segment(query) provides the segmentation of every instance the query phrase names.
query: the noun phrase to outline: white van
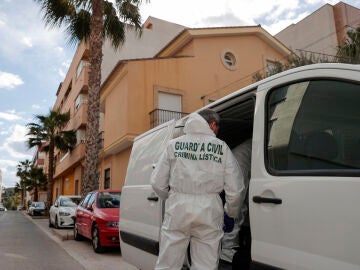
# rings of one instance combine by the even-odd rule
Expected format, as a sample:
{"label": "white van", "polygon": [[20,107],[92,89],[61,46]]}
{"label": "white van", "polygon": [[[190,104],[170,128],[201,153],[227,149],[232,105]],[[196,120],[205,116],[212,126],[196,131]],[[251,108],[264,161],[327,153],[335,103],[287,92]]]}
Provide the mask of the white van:
{"label": "white van", "polygon": [[[207,106],[217,111],[222,119],[219,137],[232,148],[247,139],[252,138],[252,155],[251,176],[248,195],[251,241],[248,252],[251,256],[251,269],[344,270],[360,270],[360,171],[360,66],[341,64],[316,64],[293,69],[273,76],[237,91]],[[153,167],[169,139],[181,135],[186,118],[175,121],[171,121],[155,128],[137,137],[134,142],[122,195],[120,225],[121,249],[123,258],[142,270],[154,269],[159,247],[159,239],[163,210],[163,202],[156,196],[149,182]]]}

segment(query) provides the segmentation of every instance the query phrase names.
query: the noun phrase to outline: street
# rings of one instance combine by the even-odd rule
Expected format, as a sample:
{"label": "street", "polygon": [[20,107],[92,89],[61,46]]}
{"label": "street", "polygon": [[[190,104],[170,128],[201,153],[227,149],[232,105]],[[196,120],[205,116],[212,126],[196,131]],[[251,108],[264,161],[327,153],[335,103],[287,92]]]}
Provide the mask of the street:
{"label": "street", "polygon": [[63,241],[59,236],[60,234],[64,235],[68,234],[71,235],[72,230],[68,229],[56,230],[58,234],[54,234],[55,229],[48,228],[48,219],[29,217],[25,212],[15,211],[8,211],[6,212],[0,212],[0,256],[1,264],[0,269],[9,270],[25,269],[30,270],[34,269],[41,270],[74,269],[79,270],[84,269],[91,270],[104,269],[113,270],[117,269],[128,270],[136,270],[136,268],[128,264],[122,259],[120,251],[116,249],[110,250],[103,254],[95,254],[89,241],[84,240],[79,242],[72,240]]}
{"label": "street", "polygon": [[24,216],[21,212],[15,211],[8,211],[6,212],[0,212],[0,235],[1,239],[0,244],[0,253],[1,269],[8,270],[29,269],[27,270],[38,269],[79,269],[86,269],[63,249],[45,234],[33,223]]}
{"label": "street", "polygon": [[[16,211],[8,211],[6,212],[0,212],[0,258],[1,262],[0,269],[5,270],[16,270],[20,269],[35,270],[44,270],[70,269],[82,270],[80,269],[93,270],[103,269],[112,270],[137,270],[137,268],[129,264],[122,259],[120,251],[116,248],[110,249],[102,254],[98,254],[93,251],[90,241],[85,240],[81,241],[77,241],[73,240],[73,236],[72,229],[59,229],[49,228],[48,223],[48,219],[43,217],[30,217],[26,212]],[[225,270],[230,268],[222,264],[219,269]]]}

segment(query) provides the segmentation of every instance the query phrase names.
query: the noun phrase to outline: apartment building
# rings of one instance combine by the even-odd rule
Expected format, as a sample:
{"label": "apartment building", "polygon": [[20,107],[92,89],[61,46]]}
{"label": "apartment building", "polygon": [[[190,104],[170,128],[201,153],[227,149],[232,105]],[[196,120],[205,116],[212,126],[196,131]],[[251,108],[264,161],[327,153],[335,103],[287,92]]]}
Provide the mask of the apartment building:
{"label": "apartment building", "polygon": [[268,33],[260,26],[251,26],[247,27],[225,27],[215,28],[185,29],[168,44],[157,53],[155,57],[143,59],[131,59],[119,61],[102,85],[100,95],[103,118],[103,147],[100,153],[100,188],[122,188],[124,181],[132,144],[135,137],[155,126],[174,118],[177,119],[219,98],[253,82],[253,75],[259,71],[265,72],[267,66],[276,61],[284,62],[291,51],[280,42]]}
{"label": "apartment building", "polygon": [[[89,44],[82,42],[77,48],[66,76],[64,80],[59,86],[56,93],[57,98],[53,108],[63,113],[70,112],[71,118],[66,128],[76,130],[77,143],[74,149],[65,153],[56,150],[55,155],[55,168],[52,203],[60,193],[65,195],[76,194],[80,194],[81,180],[83,175],[85,148],[85,137],[87,118],[88,72],[89,70]],[[107,40],[103,47],[102,78],[106,78],[115,65],[120,59],[129,58],[135,58],[152,57],[176,35],[186,27],[150,17],[149,16],[140,39],[130,27],[125,32],[126,40],[122,47],[118,50],[114,50]],[[101,137],[99,137],[99,143],[101,143]]]}
{"label": "apartment building", "polygon": [[305,54],[313,53],[318,54],[324,54],[330,56],[335,56],[337,52],[337,47],[342,44],[347,35],[346,34],[348,30],[356,28],[360,25],[360,9],[342,2],[340,2],[334,5],[326,4],[297,23],[290,25],[274,36],[299,55],[302,53]]}
{"label": "apartment building", "polygon": [[[47,163],[46,152],[42,151],[42,148],[40,147],[39,146],[34,154],[32,161],[32,165],[35,167],[37,167],[42,168],[44,173],[47,174],[48,169]],[[45,190],[38,190],[38,199],[39,201],[43,201],[45,202],[47,198],[47,191]],[[35,190],[33,190],[29,192],[27,191],[25,195],[26,199],[25,197],[26,201],[30,200],[32,201],[34,200]]]}

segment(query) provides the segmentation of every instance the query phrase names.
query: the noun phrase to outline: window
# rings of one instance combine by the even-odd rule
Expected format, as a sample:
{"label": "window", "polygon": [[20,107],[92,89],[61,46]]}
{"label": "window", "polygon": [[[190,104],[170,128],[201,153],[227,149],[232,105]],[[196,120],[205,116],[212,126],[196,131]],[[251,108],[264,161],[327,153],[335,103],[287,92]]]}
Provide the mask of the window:
{"label": "window", "polygon": [[97,204],[99,208],[119,208],[120,206],[120,192],[102,192],[98,194],[98,202]]}
{"label": "window", "polygon": [[160,124],[164,123],[173,119],[180,119],[182,115],[181,113],[182,111],[182,96],[180,95],[172,94],[163,92],[159,92],[158,97],[158,106],[159,110],[158,115],[158,124]]}
{"label": "window", "polygon": [[348,82],[325,80],[318,80],[295,83],[275,89],[269,94],[267,102],[267,167],[274,172],[300,173],[319,174],[328,175],[331,171],[340,170],[345,174],[360,169],[360,128],[359,124],[360,112],[357,105],[360,98],[360,85]]}
{"label": "window", "polygon": [[77,129],[76,132],[77,144],[81,143],[85,143],[86,141],[86,130],[84,129]]}
{"label": "window", "polygon": [[92,206],[95,201],[96,194],[94,193],[92,193],[90,199],[89,197],[89,201],[87,203],[86,207],[91,206]]}
{"label": "window", "polygon": [[86,94],[79,94],[75,101],[75,111],[77,111],[82,104],[87,104],[87,100],[88,98]]}
{"label": "window", "polygon": [[81,203],[80,202],[81,207],[86,208],[87,204],[87,203],[89,199],[92,194],[93,193],[90,193],[86,195],[86,196]]}
{"label": "window", "polygon": [[225,63],[229,66],[234,66],[236,63],[236,59],[234,55],[232,53],[228,52],[226,54],[225,52],[224,59]]}
{"label": "window", "polygon": [[104,174],[104,189],[109,189],[110,187],[110,168],[106,168],[108,169],[105,169]]}
{"label": "window", "polygon": [[78,78],[84,68],[89,65],[89,62],[84,60],[81,60],[79,63],[78,67],[77,68],[76,74],[76,78]]}
{"label": "window", "polygon": [[63,197],[60,201],[60,206],[69,207],[76,207],[78,204],[78,198]]}
{"label": "window", "polygon": [[226,49],[226,50],[223,51],[221,55],[221,60],[223,64],[227,69],[231,70],[235,70],[237,65],[237,60],[235,54],[231,51]]}

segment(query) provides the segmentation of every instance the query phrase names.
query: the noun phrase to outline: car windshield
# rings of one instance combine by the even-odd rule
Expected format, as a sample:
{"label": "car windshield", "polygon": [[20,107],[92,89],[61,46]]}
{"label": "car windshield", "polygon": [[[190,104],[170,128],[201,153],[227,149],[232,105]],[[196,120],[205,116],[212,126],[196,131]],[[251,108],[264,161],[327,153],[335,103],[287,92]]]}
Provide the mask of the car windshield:
{"label": "car windshield", "polygon": [[33,202],[32,205],[33,207],[40,208],[44,208],[45,206],[44,202]]}
{"label": "car windshield", "polygon": [[120,206],[120,197],[121,193],[119,192],[100,192],[98,196],[98,204],[97,204],[99,208],[119,208]]}
{"label": "car windshield", "polygon": [[80,200],[80,198],[64,197],[65,198],[61,198],[60,202],[60,206],[67,207],[75,207],[79,204]]}

